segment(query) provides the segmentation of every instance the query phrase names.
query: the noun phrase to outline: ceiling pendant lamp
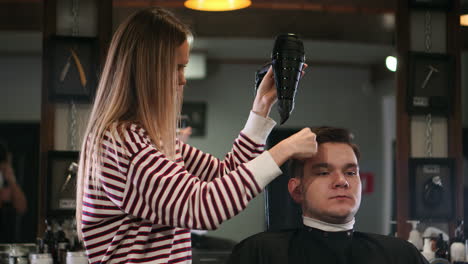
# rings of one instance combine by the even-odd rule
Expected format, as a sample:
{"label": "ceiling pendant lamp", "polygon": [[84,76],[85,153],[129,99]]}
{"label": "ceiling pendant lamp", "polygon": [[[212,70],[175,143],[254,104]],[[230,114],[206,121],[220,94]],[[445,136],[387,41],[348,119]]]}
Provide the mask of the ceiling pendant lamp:
{"label": "ceiling pendant lamp", "polygon": [[228,11],[240,9],[245,8],[251,5],[251,0],[186,0],[184,4],[187,8],[203,11]]}
{"label": "ceiling pendant lamp", "polygon": [[468,0],[462,0],[461,3],[460,7],[461,11],[460,20],[460,25],[463,26],[467,27],[468,25]]}
{"label": "ceiling pendant lamp", "polygon": [[460,24],[463,26],[468,26],[468,14],[462,14],[460,17]]}

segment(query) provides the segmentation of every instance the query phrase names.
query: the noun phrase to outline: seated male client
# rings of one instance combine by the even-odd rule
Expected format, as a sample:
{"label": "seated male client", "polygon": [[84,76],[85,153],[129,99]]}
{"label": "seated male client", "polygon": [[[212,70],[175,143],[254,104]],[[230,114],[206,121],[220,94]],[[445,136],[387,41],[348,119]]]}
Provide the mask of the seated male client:
{"label": "seated male client", "polygon": [[228,262],[230,264],[239,263],[246,264],[250,263],[281,264],[317,263],[324,264],[332,263],[347,264],[354,263],[359,264],[376,263],[383,264],[428,263],[425,259],[413,245],[406,241],[398,238],[354,231],[355,215],[359,208],[361,200],[361,182],[359,172],[359,161],[360,153],[358,147],[352,141],[352,135],[345,129],[326,127],[313,129],[318,145],[317,155],[304,161],[292,160],[290,166],[290,172],[291,178],[288,183],[288,190],[293,200],[301,205],[303,217],[303,227],[289,230],[273,232],[264,232],[247,238],[235,247]]}

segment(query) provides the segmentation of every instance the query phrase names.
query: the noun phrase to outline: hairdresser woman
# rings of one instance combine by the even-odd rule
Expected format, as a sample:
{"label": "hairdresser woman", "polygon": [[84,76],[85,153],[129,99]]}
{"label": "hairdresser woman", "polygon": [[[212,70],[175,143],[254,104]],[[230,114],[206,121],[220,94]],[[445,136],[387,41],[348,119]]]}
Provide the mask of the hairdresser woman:
{"label": "hairdresser woman", "polygon": [[90,263],[128,263],[132,262],[171,263],[191,263],[191,250],[190,229],[215,229],[224,221],[236,215],[271,181],[282,173],[278,167],[290,158],[308,158],[316,152],[315,136],[309,129],[305,129],[264,152],[264,143],[275,122],[267,117],[276,99],[276,91],[270,70],[261,84],[246,124],[233,145],[231,152],[221,161],[186,144],[176,140],[176,128],[182,101],[183,88],[185,84],[184,69],[188,62],[190,30],[168,11],[157,8],[137,12],[120,25],[113,37],[100,81],[81,152],[77,194],[77,215],[78,231],[84,242]]}

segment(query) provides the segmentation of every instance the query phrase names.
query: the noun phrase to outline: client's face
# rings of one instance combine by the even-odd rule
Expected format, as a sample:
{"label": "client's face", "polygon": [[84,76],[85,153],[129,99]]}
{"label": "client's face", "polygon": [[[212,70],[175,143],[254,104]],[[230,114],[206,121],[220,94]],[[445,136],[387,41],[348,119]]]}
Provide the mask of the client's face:
{"label": "client's face", "polygon": [[298,187],[298,191],[300,195],[299,201],[302,205],[304,215],[321,221],[338,224],[349,222],[355,215],[359,207],[361,199],[361,184],[357,159],[353,150],[349,145],[342,143],[324,143],[319,145],[317,155],[305,162],[303,178],[299,180]]}

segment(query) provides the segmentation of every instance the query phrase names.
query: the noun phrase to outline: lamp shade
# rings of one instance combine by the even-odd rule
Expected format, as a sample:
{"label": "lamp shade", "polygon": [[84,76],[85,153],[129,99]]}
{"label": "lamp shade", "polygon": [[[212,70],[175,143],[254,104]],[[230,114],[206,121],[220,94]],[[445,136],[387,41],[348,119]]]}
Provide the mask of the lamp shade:
{"label": "lamp shade", "polygon": [[460,25],[465,27],[468,26],[468,0],[461,0],[460,7],[461,11],[460,20]]}
{"label": "lamp shade", "polygon": [[460,25],[464,26],[468,26],[468,14],[462,14],[460,17]]}
{"label": "lamp shade", "polygon": [[227,11],[240,9],[245,8],[251,5],[251,0],[186,0],[184,4],[187,8],[203,11]]}

